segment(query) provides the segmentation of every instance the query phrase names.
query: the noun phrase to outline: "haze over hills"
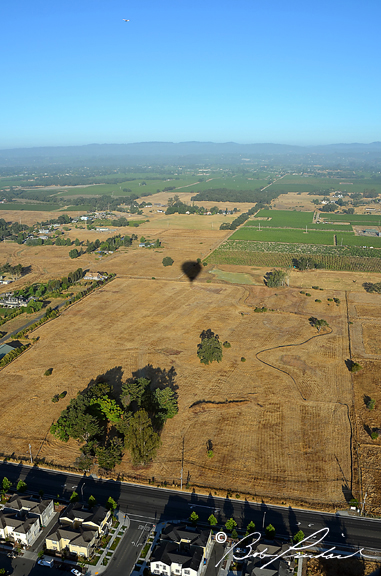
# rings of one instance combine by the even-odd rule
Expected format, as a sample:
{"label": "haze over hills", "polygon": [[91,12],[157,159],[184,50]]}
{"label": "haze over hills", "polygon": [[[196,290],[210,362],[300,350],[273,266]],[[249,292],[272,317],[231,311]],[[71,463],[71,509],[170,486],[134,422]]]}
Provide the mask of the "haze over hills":
{"label": "haze over hills", "polygon": [[[52,163],[61,163],[87,161],[91,164],[95,162],[104,164],[119,163],[125,164],[150,162],[155,163],[180,163],[219,162],[224,163],[241,161],[246,158],[250,160],[267,160],[271,159],[283,163],[287,159],[292,162],[303,161],[311,161],[311,155],[316,155],[325,160],[336,161],[349,158],[363,162],[380,162],[381,152],[381,142],[375,142],[367,144],[357,143],[347,144],[343,143],[313,146],[300,146],[283,144],[265,143],[241,144],[233,142],[219,143],[192,141],[188,142],[143,142],[124,144],[91,144],[79,146],[53,146],[29,148],[20,148],[0,150],[0,166],[42,165]],[[320,159],[314,157],[315,163]]]}

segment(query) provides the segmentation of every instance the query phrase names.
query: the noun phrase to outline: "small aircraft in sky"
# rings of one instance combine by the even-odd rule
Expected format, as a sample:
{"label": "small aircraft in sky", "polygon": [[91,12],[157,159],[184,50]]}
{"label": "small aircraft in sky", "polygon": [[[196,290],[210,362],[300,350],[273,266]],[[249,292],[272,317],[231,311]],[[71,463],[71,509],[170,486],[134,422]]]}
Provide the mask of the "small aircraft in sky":
{"label": "small aircraft in sky", "polygon": [[128,22],[131,20],[127,19],[123,19],[124,22]]}

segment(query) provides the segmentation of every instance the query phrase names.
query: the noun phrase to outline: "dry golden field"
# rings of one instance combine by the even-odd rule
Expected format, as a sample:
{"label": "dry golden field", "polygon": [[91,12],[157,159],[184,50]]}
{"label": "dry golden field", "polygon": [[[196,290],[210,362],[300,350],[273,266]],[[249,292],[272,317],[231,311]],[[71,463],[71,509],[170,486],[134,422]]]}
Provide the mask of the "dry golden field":
{"label": "dry golden field", "polygon": [[[350,327],[352,351],[352,357],[362,366],[362,370],[353,375],[359,461],[363,496],[367,493],[366,502],[366,508],[369,513],[380,513],[381,507],[381,439],[372,440],[371,433],[376,429],[381,428],[381,386],[381,298],[380,294],[352,293],[348,297],[349,318],[353,323]],[[368,399],[374,399],[376,402],[374,410],[369,410],[366,406]]]}
{"label": "dry golden field", "polygon": [[[344,306],[334,307],[327,318],[334,332],[319,335],[306,319],[315,309],[293,289],[279,295],[277,311],[257,315],[248,304],[265,297],[266,288],[197,283],[193,286],[184,281],[117,279],[67,310],[56,320],[36,330],[32,337],[40,337],[30,350],[2,371],[2,419],[3,425],[2,452],[24,454],[26,449],[26,436],[31,442],[33,452],[48,461],[71,465],[80,451],[76,443],[63,444],[46,433],[64,406],[50,402],[53,395],[67,389],[69,399],[90,382],[108,373],[117,386],[133,373],[149,374],[148,366],[175,371],[179,398],[179,414],[167,423],[162,436],[162,446],[154,462],[147,469],[133,470],[127,453],[119,470],[128,476],[153,477],[158,481],[179,482],[183,438],[185,477],[191,485],[233,490],[258,496],[326,505],[343,503],[342,486],[351,482],[350,425],[347,412],[351,402],[351,382],[341,358],[349,354]],[[211,328],[231,343],[220,364],[203,366],[195,355],[201,330]],[[213,444],[214,458],[207,457],[207,441]],[[292,308],[301,301],[298,312],[286,310],[290,299]],[[53,367],[53,375],[47,378],[42,375],[48,367]]]}
{"label": "dry golden field", "polygon": [[[263,283],[265,269],[242,266],[220,266],[221,271],[249,273],[254,283],[250,287],[219,281],[206,266],[195,283],[191,286],[180,270],[184,260],[204,258],[231,233],[213,229],[189,229],[179,215],[168,225],[165,215],[158,214],[138,228],[116,230],[161,240],[163,246],[158,250],[139,249],[136,244],[101,259],[91,253],[74,260],[68,258],[69,247],[46,246],[32,247],[5,242],[0,243],[0,261],[32,267],[31,273],[13,284],[11,288],[66,275],[76,268],[116,272],[117,278],[30,335],[39,338],[32,348],[0,372],[2,390],[0,452],[25,457],[30,440],[34,455],[60,465],[73,465],[80,448],[74,440],[64,445],[47,432],[71,397],[102,375],[118,386],[133,373],[151,375],[150,367],[175,371],[180,413],[164,427],[161,447],[154,462],[146,468],[133,468],[127,452],[117,472],[131,478],[178,484],[184,444],[184,483],[202,488],[244,494],[273,501],[331,507],[344,506],[349,487],[358,498],[367,493],[367,512],[381,511],[381,440],[371,440],[370,433],[381,425],[381,394],[379,385],[381,373],[381,296],[364,292],[363,282],[380,282],[380,275],[323,271],[290,272],[290,288],[268,289]],[[196,355],[200,331],[210,328],[233,345],[225,350],[221,364],[201,365]],[[67,235],[85,241],[112,236],[73,227]],[[326,319],[332,329],[319,334],[308,323],[310,315]],[[359,373],[351,375],[344,362],[351,357],[364,367]],[[364,395],[376,399],[376,408],[372,412],[365,407]],[[67,399],[52,404],[51,397],[67,389]],[[162,267],[163,256],[173,257],[173,267]],[[207,457],[207,442],[213,443],[214,458]],[[263,314],[254,313],[253,308],[265,306],[270,310]],[[51,377],[42,376],[48,367],[54,367]],[[301,289],[311,293],[311,298],[299,293]],[[327,299],[340,298],[339,306]],[[312,290],[316,284],[323,290]],[[12,322],[3,329],[11,330]]]}

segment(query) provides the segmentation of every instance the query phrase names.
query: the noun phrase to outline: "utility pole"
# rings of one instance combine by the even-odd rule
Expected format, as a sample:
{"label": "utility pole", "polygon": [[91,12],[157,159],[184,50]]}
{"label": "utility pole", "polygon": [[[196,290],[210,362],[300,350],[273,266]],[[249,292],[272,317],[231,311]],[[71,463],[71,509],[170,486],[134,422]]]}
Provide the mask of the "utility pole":
{"label": "utility pole", "polygon": [[184,457],[184,453],[185,437],[183,437],[183,444],[182,453],[181,470],[181,474],[180,478],[181,484],[181,489],[182,491],[183,481],[183,471]]}
{"label": "utility pole", "polygon": [[33,466],[33,461],[31,449],[31,444],[29,444],[29,450],[31,463]]}
{"label": "utility pole", "polygon": [[364,496],[362,507],[361,514],[362,517],[364,514],[365,503],[367,495],[367,491]]}

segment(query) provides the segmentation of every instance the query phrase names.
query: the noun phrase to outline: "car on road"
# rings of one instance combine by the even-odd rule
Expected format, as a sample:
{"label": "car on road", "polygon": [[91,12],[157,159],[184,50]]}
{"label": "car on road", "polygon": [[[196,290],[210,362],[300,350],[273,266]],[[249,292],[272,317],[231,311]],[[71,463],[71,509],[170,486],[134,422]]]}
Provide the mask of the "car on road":
{"label": "car on road", "polygon": [[82,572],[81,572],[78,570],[74,568],[72,570],[71,568],[71,573],[75,575],[76,576],[82,576]]}
{"label": "car on road", "polygon": [[48,567],[53,568],[54,564],[54,559],[52,558],[42,558],[37,560],[37,564]]}

